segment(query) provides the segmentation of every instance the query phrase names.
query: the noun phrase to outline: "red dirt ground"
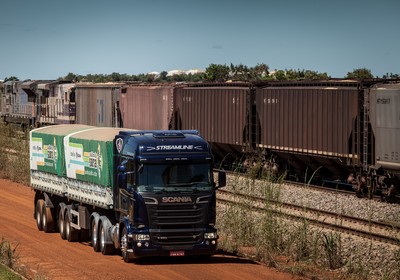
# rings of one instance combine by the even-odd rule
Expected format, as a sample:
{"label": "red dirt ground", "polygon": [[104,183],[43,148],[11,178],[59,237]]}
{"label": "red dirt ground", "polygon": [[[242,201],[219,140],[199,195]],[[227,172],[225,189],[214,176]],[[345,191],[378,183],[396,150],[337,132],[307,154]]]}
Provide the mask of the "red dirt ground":
{"label": "red dirt ground", "polygon": [[88,243],[70,243],[61,239],[58,233],[46,233],[38,231],[33,216],[33,199],[34,193],[29,187],[5,180],[0,180],[0,241],[3,237],[14,245],[18,244],[17,250],[20,265],[26,266],[28,273],[33,279],[35,275],[41,279],[91,279],[177,279],[227,279],[231,280],[238,279],[262,279],[291,280],[299,278],[253,262],[239,257],[220,254],[215,255],[206,261],[202,260],[179,258],[156,258],[136,263],[124,263],[119,255],[104,256],[100,253],[96,253]]}

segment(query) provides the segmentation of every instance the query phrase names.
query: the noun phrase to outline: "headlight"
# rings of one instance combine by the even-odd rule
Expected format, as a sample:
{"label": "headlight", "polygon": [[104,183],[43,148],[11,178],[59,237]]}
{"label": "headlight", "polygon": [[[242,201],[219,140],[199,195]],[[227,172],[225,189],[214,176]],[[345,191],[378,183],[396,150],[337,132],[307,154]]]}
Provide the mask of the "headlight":
{"label": "headlight", "polygon": [[137,241],[143,241],[150,240],[150,238],[149,234],[134,234],[134,240]]}
{"label": "headlight", "polygon": [[217,239],[218,237],[217,232],[207,232],[205,233],[204,234],[204,238],[207,239]]}

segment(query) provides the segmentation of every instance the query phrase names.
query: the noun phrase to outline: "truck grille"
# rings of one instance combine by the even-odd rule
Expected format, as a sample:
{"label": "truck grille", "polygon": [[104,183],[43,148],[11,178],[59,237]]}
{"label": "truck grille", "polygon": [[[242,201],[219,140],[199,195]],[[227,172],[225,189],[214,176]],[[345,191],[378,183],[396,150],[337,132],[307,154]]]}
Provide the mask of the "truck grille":
{"label": "truck grille", "polygon": [[188,245],[201,242],[203,238],[203,230],[205,226],[207,217],[206,212],[208,206],[207,202],[203,204],[183,203],[166,204],[147,205],[148,209],[149,219],[151,231],[151,236],[153,244],[166,245]]}

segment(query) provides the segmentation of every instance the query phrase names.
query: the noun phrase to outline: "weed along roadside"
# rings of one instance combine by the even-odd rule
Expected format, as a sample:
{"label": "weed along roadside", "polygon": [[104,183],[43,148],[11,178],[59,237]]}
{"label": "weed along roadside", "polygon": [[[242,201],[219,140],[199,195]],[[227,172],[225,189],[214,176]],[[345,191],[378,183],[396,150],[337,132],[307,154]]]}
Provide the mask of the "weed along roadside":
{"label": "weed along roadside", "polygon": [[28,132],[22,132],[19,128],[12,125],[6,125],[0,120],[0,174],[1,178],[9,179],[13,181],[29,185],[29,136]]}
{"label": "weed along roadside", "polygon": [[23,267],[19,262],[19,258],[17,250],[18,246],[12,244],[7,240],[1,237],[0,248],[0,279],[14,280],[21,279],[26,279],[25,274],[26,276],[26,272]]}
{"label": "weed along roadside", "polygon": [[[368,239],[360,238],[312,225],[306,218],[289,219],[276,213],[283,207],[283,198],[288,199],[288,188],[279,179],[273,183],[269,181],[246,178],[241,174],[228,176],[226,189],[233,193],[229,199],[229,203],[219,203],[217,209],[217,225],[221,237],[219,245],[221,249],[231,253],[238,254],[284,271],[289,271],[295,275],[307,277],[317,277],[316,279],[326,279],[315,275],[323,275],[322,271],[333,274],[330,279],[367,279],[400,279],[400,245],[385,244]],[[305,189],[297,192],[292,190],[299,202],[304,197],[316,204],[319,197],[312,198]],[[244,199],[243,194],[265,197],[263,203]],[[337,199],[337,208],[342,209],[344,203]],[[227,200],[225,196],[218,196],[225,199],[221,201]],[[352,203],[348,199],[346,203]],[[371,206],[371,212],[375,208]],[[340,219],[336,222],[340,223]]]}

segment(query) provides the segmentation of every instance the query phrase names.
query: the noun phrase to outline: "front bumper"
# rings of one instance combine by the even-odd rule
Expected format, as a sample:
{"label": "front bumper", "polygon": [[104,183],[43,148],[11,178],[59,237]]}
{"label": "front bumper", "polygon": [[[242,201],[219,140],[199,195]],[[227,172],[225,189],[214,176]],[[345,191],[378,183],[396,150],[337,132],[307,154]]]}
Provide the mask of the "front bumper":
{"label": "front bumper", "polygon": [[194,256],[211,255],[215,253],[217,249],[218,244],[217,239],[208,239],[198,244],[190,245],[174,245],[176,246],[157,245],[153,244],[149,241],[130,241],[130,249],[128,250],[128,254],[129,258],[151,257],[156,256],[170,256],[174,257],[179,256]]}

